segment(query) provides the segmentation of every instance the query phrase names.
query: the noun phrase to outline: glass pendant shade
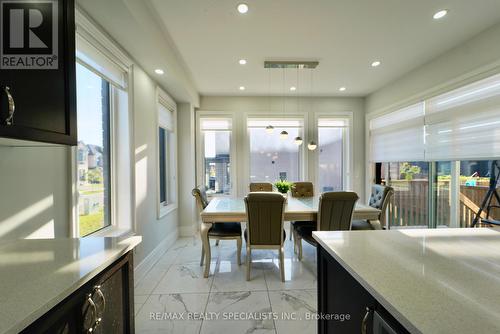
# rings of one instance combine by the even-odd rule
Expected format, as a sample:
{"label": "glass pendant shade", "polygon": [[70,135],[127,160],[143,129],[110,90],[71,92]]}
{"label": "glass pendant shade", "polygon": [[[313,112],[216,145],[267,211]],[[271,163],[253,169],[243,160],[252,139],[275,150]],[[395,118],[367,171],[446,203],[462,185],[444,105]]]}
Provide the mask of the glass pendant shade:
{"label": "glass pendant shade", "polygon": [[294,141],[297,146],[298,146],[302,145],[303,141],[303,139],[299,136],[300,137],[295,137]]}
{"label": "glass pendant shade", "polygon": [[272,125],[268,125],[265,129],[268,134],[272,134],[274,130],[274,127]]}
{"label": "glass pendant shade", "polygon": [[313,151],[317,148],[317,144],[314,141],[310,141],[312,142],[309,142],[308,147],[309,150]]}
{"label": "glass pendant shade", "polygon": [[288,132],[286,131],[282,131],[280,134],[280,139],[285,140],[288,138]]}

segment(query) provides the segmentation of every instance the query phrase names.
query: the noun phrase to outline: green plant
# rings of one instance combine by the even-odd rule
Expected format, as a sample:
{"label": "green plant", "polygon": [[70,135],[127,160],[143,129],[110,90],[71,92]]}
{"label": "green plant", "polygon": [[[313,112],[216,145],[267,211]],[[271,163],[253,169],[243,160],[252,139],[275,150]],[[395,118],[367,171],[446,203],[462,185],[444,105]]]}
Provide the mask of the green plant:
{"label": "green plant", "polygon": [[102,183],[102,174],[99,170],[95,169],[97,170],[90,170],[87,175],[88,181],[89,183],[94,184],[98,184]]}
{"label": "green plant", "polygon": [[421,168],[419,166],[411,165],[407,161],[400,166],[400,173],[405,179],[406,180],[410,181],[414,179],[413,178],[415,174],[419,174],[421,172]]}
{"label": "green plant", "polygon": [[276,181],[274,184],[280,193],[286,194],[289,190],[293,189],[294,185],[292,182],[289,182],[285,180],[279,180],[281,181]]}

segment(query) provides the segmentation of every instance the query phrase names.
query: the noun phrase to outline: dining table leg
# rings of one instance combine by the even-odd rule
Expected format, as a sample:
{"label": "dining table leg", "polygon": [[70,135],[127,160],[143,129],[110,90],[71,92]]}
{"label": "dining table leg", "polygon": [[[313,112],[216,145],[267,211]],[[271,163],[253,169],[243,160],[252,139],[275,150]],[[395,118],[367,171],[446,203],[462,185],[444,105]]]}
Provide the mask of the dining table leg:
{"label": "dining table leg", "polygon": [[202,246],[204,250],[205,258],[204,278],[209,278],[211,259],[211,251],[208,233],[213,224],[208,222],[204,222],[201,224],[200,233],[202,244]]}

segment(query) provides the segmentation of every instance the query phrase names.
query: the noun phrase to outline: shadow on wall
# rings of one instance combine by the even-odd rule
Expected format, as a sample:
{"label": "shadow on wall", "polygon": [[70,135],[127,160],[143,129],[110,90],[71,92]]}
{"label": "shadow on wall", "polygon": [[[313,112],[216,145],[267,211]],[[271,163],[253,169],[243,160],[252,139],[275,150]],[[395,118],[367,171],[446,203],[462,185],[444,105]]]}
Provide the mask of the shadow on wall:
{"label": "shadow on wall", "polygon": [[69,236],[70,227],[69,214],[70,196],[71,188],[69,184],[69,157],[70,149],[66,147],[0,147],[0,241],[10,240],[22,238],[44,238],[65,237]]}

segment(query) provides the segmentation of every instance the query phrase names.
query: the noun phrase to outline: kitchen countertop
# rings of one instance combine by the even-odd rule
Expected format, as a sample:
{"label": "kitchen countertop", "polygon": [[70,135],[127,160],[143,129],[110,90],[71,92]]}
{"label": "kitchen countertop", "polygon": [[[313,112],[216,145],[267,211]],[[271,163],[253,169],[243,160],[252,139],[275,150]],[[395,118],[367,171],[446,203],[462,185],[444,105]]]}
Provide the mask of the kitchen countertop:
{"label": "kitchen countertop", "polygon": [[138,236],[126,238],[106,238],[90,237],[79,239],[66,238],[29,240],[25,239],[6,242],[0,244],[0,333],[17,333],[42,316],[48,311],[115,261],[139,244],[142,239]]}
{"label": "kitchen countertop", "polygon": [[338,262],[388,311],[406,328],[412,333],[500,333],[500,230],[482,228],[468,229],[414,229],[377,231],[314,232],[313,236],[330,255]]}

